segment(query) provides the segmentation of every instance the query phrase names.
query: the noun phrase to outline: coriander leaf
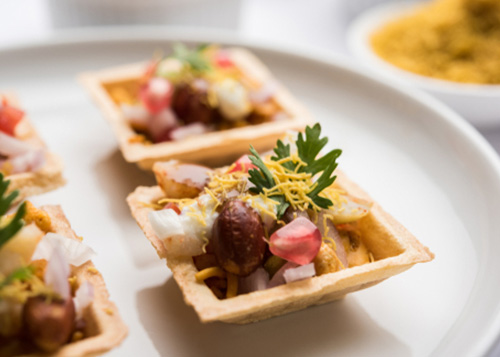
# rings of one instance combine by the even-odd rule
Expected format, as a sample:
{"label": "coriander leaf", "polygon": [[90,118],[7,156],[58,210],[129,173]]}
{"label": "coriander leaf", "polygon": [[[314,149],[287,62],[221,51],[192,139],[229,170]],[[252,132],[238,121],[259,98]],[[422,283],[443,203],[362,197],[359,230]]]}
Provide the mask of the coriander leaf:
{"label": "coriander leaf", "polygon": [[[290,156],[290,144],[285,145],[281,140],[277,140],[277,145],[274,149],[274,153],[275,152],[277,156],[274,156],[270,158],[274,161],[278,161],[282,159],[286,158]],[[295,169],[296,165],[291,161],[285,163],[281,164],[288,169],[293,171]]]}
{"label": "coriander leaf", "polygon": [[0,283],[0,289],[1,289],[6,286],[17,280],[22,280],[20,281],[26,280],[31,277],[34,271],[34,268],[30,266],[25,266],[27,267],[22,267],[14,271],[10,274],[2,281]]}
{"label": "coriander leaf", "polygon": [[188,65],[191,69],[195,71],[202,72],[210,70],[211,68],[210,62],[208,60],[203,54],[204,49],[209,45],[201,45],[196,48],[192,50],[188,49],[184,44],[180,43],[173,44],[173,54],[170,55],[170,57],[175,58],[184,63]]}
{"label": "coriander leaf", "polygon": [[[26,206],[24,202],[17,210],[14,216],[8,224],[0,228],[0,248],[6,243],[23,227],[24,223],[23,218],[26,211]],[[18,191],[14,191],[5,197],[5,194],[10,182],[9,180],[5,180],[3,174],[0,173],[0,216],[4,216],[7,212],[14,199],[18,196]]]}
{"label": "coriander leaf", "polygon": [[251,169],[248,171],[250,176],[249,181],[253,183],[256,186],[251,188],[251,191],[255,193],[259,193],[263,192],[263,188],[269,189],[275,186],[275,182],[270,171],[265,164],[253,146],[250,146],[250,151],[252,155],[249,156],[250,160],[258,169]]}

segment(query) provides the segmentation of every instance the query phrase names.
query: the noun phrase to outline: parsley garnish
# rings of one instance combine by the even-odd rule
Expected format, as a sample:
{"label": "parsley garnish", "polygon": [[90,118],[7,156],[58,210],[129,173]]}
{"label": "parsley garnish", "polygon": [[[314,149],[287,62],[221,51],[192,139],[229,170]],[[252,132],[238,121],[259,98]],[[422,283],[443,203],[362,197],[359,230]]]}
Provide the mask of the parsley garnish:
{"label": "parsley garnish", "polygon": [[[14,216],[7,225],[0,228],[0,248],[10,239],[23,227],[24,223],[23,218],[25,214],[26,207],[24,202],[17,210]],[[0,173],[0,217],[6,214],[10,206],[14,200],[18,195],[18,190],[12,192],[8,195],[5,194],[10,183],[10,180],[4,180],[4,177],[2,173]]]}
{"label": "parsley garnish", "polygon": [[[313,177],[319,174],[315,187],[307,195],[318,207],[327,208],[333,204],[331,200],[325,197],[319,196],[322,190],[332,185],[336,178],[333,172],[337,166],[336,159],[341,155],[341,149],[336,149],[317,159],[316,158],[328,141],[327,137],[320,138],[321,132],[321,127],[318,122],[312,128],[308,126],[305,131],[305,140],[302,133],[299,133],[296,143],[298,156],[305,165],[292,161],[287,161],[280,164],[291,172],[297,170],[297,173],[309,173]],[[265,189],[272,189],[276,184],[271,172],[262,159],[252,146],[250,149],[252,155],[248,157],[257,168],[249,170],[249,180],[256,186],[249,189],[254,193],[263,193]],[[290,144],[285,145],[281,140],[277,140],[277,145],[274,149],[275,156],[271,156],[271,160],[278,161],[290,157]],[[283,194],[275,194],[269,197],[279,203],[277,213],[279,219],[290,205]]]}
{"label": "parsley garnish", "polygon": [[197,72],[204,72],[209,70],[212,68],[210,63],[208,59],[204,56],[203,51],[209,46],[205,44],[200,45],[192,50],[188,49],[185,45],[181,43],[173,44],[173,53],[169,57],[177,59],[185,64],[189,65],[190,69]]}
{"label": "parsley garnish", "polygon": [[0,289],[10,284],[14,281],[19,280],[23,281],[29,279],[32,275],[35,269],[31,266],[26,266],[18,269],[14,271],[10,274],[2,281],[0,283]]}

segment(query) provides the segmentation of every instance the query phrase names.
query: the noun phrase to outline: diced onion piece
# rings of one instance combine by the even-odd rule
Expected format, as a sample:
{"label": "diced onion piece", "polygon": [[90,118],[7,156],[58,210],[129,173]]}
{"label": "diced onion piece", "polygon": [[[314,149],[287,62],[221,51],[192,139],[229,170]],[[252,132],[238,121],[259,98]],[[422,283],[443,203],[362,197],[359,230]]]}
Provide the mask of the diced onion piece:
{"label": "diced onion piece", "polygon": [[168,78],[172,77],[174,78],[183,70],[184,66],[183,62],[175,58],[170,57],[160,61],[156,68],[156,74],[159,76]]}
{"label": "diced onion piece", "polygon": [[121,109],[123,114],[125,118],[133,127],[137,129],[146,130],[148,127],[150,115],[148,111],[146,110],[144,106],[138,104],[134,105],[127,104],[122,102]]}
{"label": "diced onion piece", "polygon": [[83,313],[84,309],[92,303],[94,299],[94,286],[87,280],[80,284],[79,288],[76,290],[74,299],[73,299],[77,316],[77,317],[81,317]]}
{"label": "diced onion piece", "polygon": [[286,283],[284,276],[285,271],[292,268],[297,268],[298,264],[291,262],[287,262],[274,274],[272,278],[269,282],[267,286],[267,288],[271,288],[277,286],[282,285]]}
{"label": "diced onion piece", "polygon": [[317,254],[321,246],[322,238],[320,231],[309,219],[302,217],[298,217],[271,235],[270,240],[270,251],[275,255],[292,262],[302,265],[311,263]]}
{"label": "diced onion piece", "polygon": [[231,78],[227,78],[222,81],[218,82],[213,85],[213,90],[217,98],[219,105],[219,110],[226,119],[236,121],[242,119],[251,112],[252,108],[249,98],[248,92],[242,84]]}
{"label": "diced onion piece", "polygon": [[172,130],[170,134],[171,140],[180,140],[193,136],[203,134],[209,131],[209,127],[206,125],[202,123],[196,122],[198,123],[194,123],[176,128]]}
{"label": "diced onion piece", "polygon": [[330,207],[325,211],[333,216],[332,220],[334,224],[348,223],[356,221],[362,218],[368,214],[372,206],[372,202],[352,196],[346,194],[341,196],[343,197],[337,201],[341,202]]}
{"label": "diced onion piece", "polygon": [[155,142],[167,141],[172,139],[171,134],[172,129],[178,126],[179,122],[174,112],[170,108],[166,108],[158,113],[150,117],[148,123],[148,129],[151,136]]}
{"label": "diced onion piece", "polygon": [[69,264],[76,266],[80,266],[90,260],[95,254],[94,250],[85,244],[77,240],[68,238],[58,234],[52,233],[47,233],[38,244],[32,257],[32,260],[44,259],[49,261],[54,253],[56,247],[62,247],[64,255]]}
{"label": "diced onion piece", "polygon": [[57,245],[53,247],[51,255],[44,273],[44,281],[48,287],[49,286],[65,300],[70,297],[70,286],[68,280],[70,272],[70,267],[66,258],[66,254],[64,250],[63,246]]}
{"label": "diced onion piece", "polygon": [[290,283],[291,282],[301,280],[312,277],[316,274],[315,270],[314,263],[310,263],[310,264],[303,265],[295,268],[290,268],[285,271],[283,275],[286,282],[286,283]]}
{"label": "diced onion piece", "polygon": [[318,219],[317,226],[320,231],[322,237],[331,238],[335,243],[335,253],[341,262],[344,268],[348,267],[347,253],[346,252],[342,240],[338,231],[332,221],[327,215],[325,220],[325,214],[328,215],[328,211],[321,211],[318,215]]}
{"label": "diced onion piece", "polygon": [[255,291],[263,290],[267,288],[269,281],[269,275],[264,268],[260,267],[252,273],[246,277],[240,277],[239,294],[248,293]]}
{"label": "diced onion piece", "polygon": [[173,209],[164,209],[159,211],[151,211],[148,215],[149,221],[155,233],[162,241],[166,249],[171,254],[179,256],[195,256],[203,253],[203,246],[204,242],[194,234],[186,234],[182,219],[188,218],[177,214]]}
{"label": "diced onion piece", "polygon": [[8,157],[20,155],[24,154],[35,149],[35,147],[30,144],[10,136],[0,131],[0,154]]}
{"label": "diced onion piece", "polygon": [[271,80],[266,82],[258,89],[258,90],[250,92],[249,97],[252,102],[256,104],[260,104],[264,103],[270,99],[272,98],[272,97],[276,92],[278,88],[278,86],[276,82]]}
{"label": "diced onion piece", "polygon": [[160,112],[169,106],[171,101],[174,89],[171,83],[167,79],[159,77],[152,77],[145,85],[141,87],[139,94],[142,102],[147,110],[152,114],[156,114]]}
{"label": "diced onion piece", "polygon": [[44,166],[46,161],[45,154],[45,150],[40,149],[38,150],[33,150],[25,153],[21,155],[17,156],[10,160],[10,162],[12,169],[12,174],[27,172],[35,172]]}

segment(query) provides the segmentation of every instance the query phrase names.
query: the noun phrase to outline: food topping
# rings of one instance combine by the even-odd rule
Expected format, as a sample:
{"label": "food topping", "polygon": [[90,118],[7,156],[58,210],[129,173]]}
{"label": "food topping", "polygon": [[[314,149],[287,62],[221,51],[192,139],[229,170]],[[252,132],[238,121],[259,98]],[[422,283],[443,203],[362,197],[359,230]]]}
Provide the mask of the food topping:
{"label": "food topping", "polygon": [[[370,212],[371,203],[349,195],[333,182],[336,177],[333,173],[340,150],[333,150],[323,156],[318,155],[327,142],[327,138],[321,138],[321,128],[318,124],[286,142],[279,140],[272,156],[260,156],[253,148],[250,156],[243,156],[228,168],[214,170],[194,165],[183,165],[173,162],[156,164],[154,170],[159,184],[168,196],[158,202],[160,209],[149,213],[149,222],[170,255],[191,256],[198,270],[196,281],[204,281],[218,298],[228,298],[241,294],[277,286],[319,275],[332,273],[356,265],[371,262],[373,258],[363,242],[356,223]],[[182,168],[182,174],[177,174],[178,168]],[[197,181],[192,175],[199,175]]]}
{"label": "food topping", "polygon": [[45,163],[45,149],[28,142],[17,136],[17,128],[24,118],[24,113],[18,109],[10,105],[4,97],[0,109],[0,173],[7,175],[36,171],[43,167]]}
{"label": "food topping", "polygon": [[73,338],[77,331],[82,339],[86,337],[84,330],[77,330],[79,325],[85,324],[82,310],[93,302],[93,285],[87,281],[78,282],[71,266],[80,266],[88,261],[93,254],[91,249],[79,241],[50,232],[52,225],[50,217],[43,211],[36,208],[30,203],[23,203],[13,214],[5,215],[18,193],[15,191],[9,195],[5,195],[9,182],[0,175],[0,342],[19,346],[21,350],[14,350],[13,355],[24,354],[24,347],[37,354],[44,352],[54,352]]}
{"label": "food topping", "polygon": [[220,266],[225,270],[231,273],[241,276],[247,276],[261,266],[266,248],[263,224],[260,215],[252,208],[247,204],[239,200],[228,200],[222,207],[221,211],[213,226],[212,242],[215,255]]}
{"label": "food topping", "polygon": [[137,132],[155,143],[180,140],[212,131],[223,130],[288,118],[286,114],[275,100],[274,97],[279,87],[275,81],[260,83],[240,69],[234,60],[231,50],[225,50],[213,45],[203,45],[193,49],[189,49],[180,43],[173,47],[173,53],[164,58],[157,58],[149,63],[142,78],[137,81],[137,88],[133,90],[119,83],[110,85],[109,92],[116,103],[120,105],[125,118]]}

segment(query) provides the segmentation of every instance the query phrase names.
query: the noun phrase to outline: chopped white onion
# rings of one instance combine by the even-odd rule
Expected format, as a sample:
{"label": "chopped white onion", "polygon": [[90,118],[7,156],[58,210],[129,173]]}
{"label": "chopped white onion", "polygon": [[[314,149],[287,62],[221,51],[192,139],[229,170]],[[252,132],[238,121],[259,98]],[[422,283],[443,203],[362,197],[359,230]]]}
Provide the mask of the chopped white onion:
{"label": "chopped white onion", "polygon": [[310,264],[303,265],[295,268],[290,268],[286,270],[285,270],[283,275],[286,282],[287,283],[288,283],[312,277],[316,274],[315,270],[314,263],[310,263]]}
{"label": "chopped white onion", "polygon": [[90,260],[95,254],[94,250],[85,244],[77,240],[68,238],[58,234],[52,233],[47,233],[38,244],[32,257],[32,260],[44,259],[49,261],[54,253],[56,247],[61,247],[66,258],[69,263],[75,266],[79,266]]}
{"label": "chopped white onion", "polygon": [[249,95],[250,99],[253,103],[260,104],[265,102],[269,100],[276,92],[278,88],[278,84],[274,81],[272,80],[268,80],[270,81],[265,82],[258,90],[250,92]]}
{"label": "chopped white onion", "polygon": [[203,253],[203,240],[199,237],[203,236],[198,222],[192,216],[182,215],[178,215],[173,209],[166,209],[157,211],[151,211],[148,215],[149,220],[156,235],[162,240],[165,247],[171,254],[181,256],[191,256],[198,255]]}
{"label": "chopped white onion", "polygon": [[267,286],[269,288],[285,284],[286,282],[284,276],[285,271],[289,269],[294,268],[298,266],[298,264],[291,262],[287,262],[275,273],[269,282]]}
{"label": "chopped white onion", "polygon": [[247,115],[252,111],[252,106],[249,99],[249,95],[247,89],[239,82],[231,78],[227,78],[214,84],[212,88],[217,98],[219,105],[219,109],[220,111],[226,119],[236,121],[241,119]]}
{"label": "chopped white onion", "polygon": [[209,82],[206,80],[201,78],[198,78],[194,79],[191,85],[197,90],[201,92],[207,92],[209,88]]}
{"label": "chopped white onion", "polygon": [[12,165],[12,172],[13,174],[25,172],[35,172],[45,165],[46,160],[45,155],[45,150],[41,149],[33,150],[17,156],[10,160],[10,164]]}
{"label": "chopped white onion", "polygon": [[195,123],[183,126],[182,126],[172,130],[171,135],[172,140],[181,140],[191,136],[203,134],[209,130],[208,126],[205,125],[201,123]]}
{"label": "chopped white onion", "polygon": [[81,317],[83,313],[84,309],[92,303],[94,299],[94,286],[87,280],[80,284],[79,288],[75,291],[75,296],[73,299],[77,316],[77,317]]}
{"label": "chopped white onion", "polygon": [[44,274],[44,280],[47,286],[49,286],[65,300],[70,297],[70,286],[68,280],[70,272],[70,267],[66,258],[64,250],[62,246],[54,246]]}
{"label": "chopped white onion", "polygon": [[149,118],[148,125],[149,132],[154,139],[157,140],[161,138],[165,133],[166,131],[179,125],[178,120],[174,112],[170,109],[166,108],[159,113]]}
{"label": "chopped white onion", "polygon": [[269,282],[269,275],[264,268],[260,267],[251,274],[246,277],[240,278],[239,285],[239,293],[248,293],[252,292],[266,289]]}
{"label": "chopped white onion", "polygon": [[123,103],[121,107],[122,112],[125,118],[134,128],[143,129],[147,129],[149,121],[150,114],[144,106],[136,104],[137,105],[131,105]]}
{"label": "chopped white onion", "polygon": [[166,95],[172,88],[172,86],[169,81],[168,82],[165,78],[159,77],[154,77],[149,80],[148,85],[149,91],[152,96],[157,97],[162,97]]}
{"label": "chopped white onion", "polygon": [[15,138],[0,131],[0,154],[8,157],[20,155],[36,149],[34,146],[21,140]]}

